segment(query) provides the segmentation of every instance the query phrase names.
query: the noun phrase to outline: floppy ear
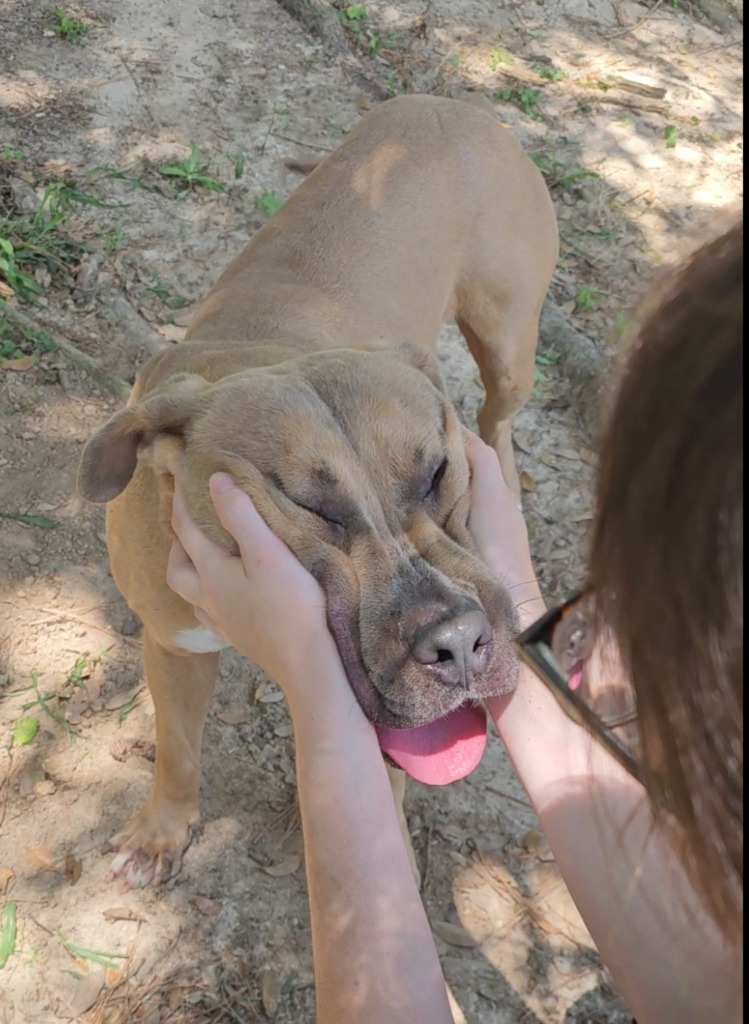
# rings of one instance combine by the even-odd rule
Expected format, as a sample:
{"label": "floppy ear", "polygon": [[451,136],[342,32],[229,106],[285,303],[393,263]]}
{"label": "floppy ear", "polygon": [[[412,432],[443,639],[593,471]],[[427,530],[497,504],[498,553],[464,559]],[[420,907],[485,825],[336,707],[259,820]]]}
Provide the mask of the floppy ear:
{"label": "floppy ear", "polygon": [[405,342],[397,346],[393,351],[411,365],[425,374],[441,393],[446,394],[446,389],[437,358],[431,350],[420,345],[410,342]]}
{"label": "floppy ear", "polygon": [[212,385],[202,377],[194,374],[180,373],[172,376],[160,387],[141,400],[115,414],[86,444],[80,462],[77,483],[79,493],[90,502],[109,502],[123,491],[134,473],[140,450],[153,442],[159,433],[179,434],[195,413],[199,394]]}

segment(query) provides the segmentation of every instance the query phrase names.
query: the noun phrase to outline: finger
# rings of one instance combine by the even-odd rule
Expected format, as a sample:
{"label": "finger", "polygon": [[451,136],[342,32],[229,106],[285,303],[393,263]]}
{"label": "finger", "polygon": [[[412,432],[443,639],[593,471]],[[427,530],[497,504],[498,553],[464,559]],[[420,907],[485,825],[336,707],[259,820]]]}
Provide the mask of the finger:
{"label": "finger", "polygon": [[210,541],[193,521],[187,509],[179,482],[175,478],[175,485],[172,512],[172,527],[183,548],[200,576],[208,567],[214,566],[223,559],[231,558],[219,546]]}
{"label": "finger", "polygon": [[184,548],[176,538],[172,544],[168,559],[166,576],[168,585],[186,602],[196,606],[200,600],[200,585],[197,573]]}
{"label": "finger", "polygon": [[245,564],[256,562],[261,554],[266,553],[276,554],[288,550],[281,540],[273,533],[257,510],[250,497],[235,484],[231,477],[226,474],[219,473],[213,475],[209,482],[209,490],[221,524],[237,541],[242,559]]}

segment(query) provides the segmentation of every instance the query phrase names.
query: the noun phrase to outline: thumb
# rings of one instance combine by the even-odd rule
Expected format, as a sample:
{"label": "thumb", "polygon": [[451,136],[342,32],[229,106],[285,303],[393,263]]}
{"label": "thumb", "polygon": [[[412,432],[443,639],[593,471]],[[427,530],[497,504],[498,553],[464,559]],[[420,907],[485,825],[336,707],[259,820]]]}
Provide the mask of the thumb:
{"label": "thumb", "polygon": [[251,543],[261,543],[275,536],[260,515],[250,497],[236,485],[233,479],[227,473],[217,473],[212,475],[209,481],[209,491],[221,525],[237,541],[242,559],[249,553],[248,548]]}

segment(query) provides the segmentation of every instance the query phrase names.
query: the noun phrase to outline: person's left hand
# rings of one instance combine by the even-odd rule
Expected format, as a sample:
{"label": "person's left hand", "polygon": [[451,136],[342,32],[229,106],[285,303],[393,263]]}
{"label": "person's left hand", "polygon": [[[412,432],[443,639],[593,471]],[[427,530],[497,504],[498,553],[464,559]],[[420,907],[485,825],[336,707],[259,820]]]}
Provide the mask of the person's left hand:
{"label": "person's left hand", "polygon": [[331,664],[340,665],[337,649],[327,626],[324,595],[320,587],[283,542],[268,527],[249,498],[226,474],[215,474],[210,481],[210,492],[220,523],[238,542],[240,557],[230,555],[207,538],[189,517],[178,481],[175,485],[172,524],[177,539],[173,543],[167,568],[167,582],[176,593],[192,606],[199,621],[257,664],[284,689],[290,702],[306,677],[311,660],[332,659]]}

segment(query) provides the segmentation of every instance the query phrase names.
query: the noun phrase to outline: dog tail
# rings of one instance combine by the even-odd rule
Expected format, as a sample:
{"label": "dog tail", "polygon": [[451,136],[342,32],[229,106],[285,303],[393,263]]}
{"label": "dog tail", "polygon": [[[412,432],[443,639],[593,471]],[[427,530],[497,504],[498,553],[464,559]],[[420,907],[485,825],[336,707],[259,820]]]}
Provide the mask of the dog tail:
{"label": "dog tail", "polygon": [[323,161],[324,157],[318,156],[319,157],[301,158],[287,158],[283,161],[285,166],[290,170],[301,175],[307,175],[313,171]]}

